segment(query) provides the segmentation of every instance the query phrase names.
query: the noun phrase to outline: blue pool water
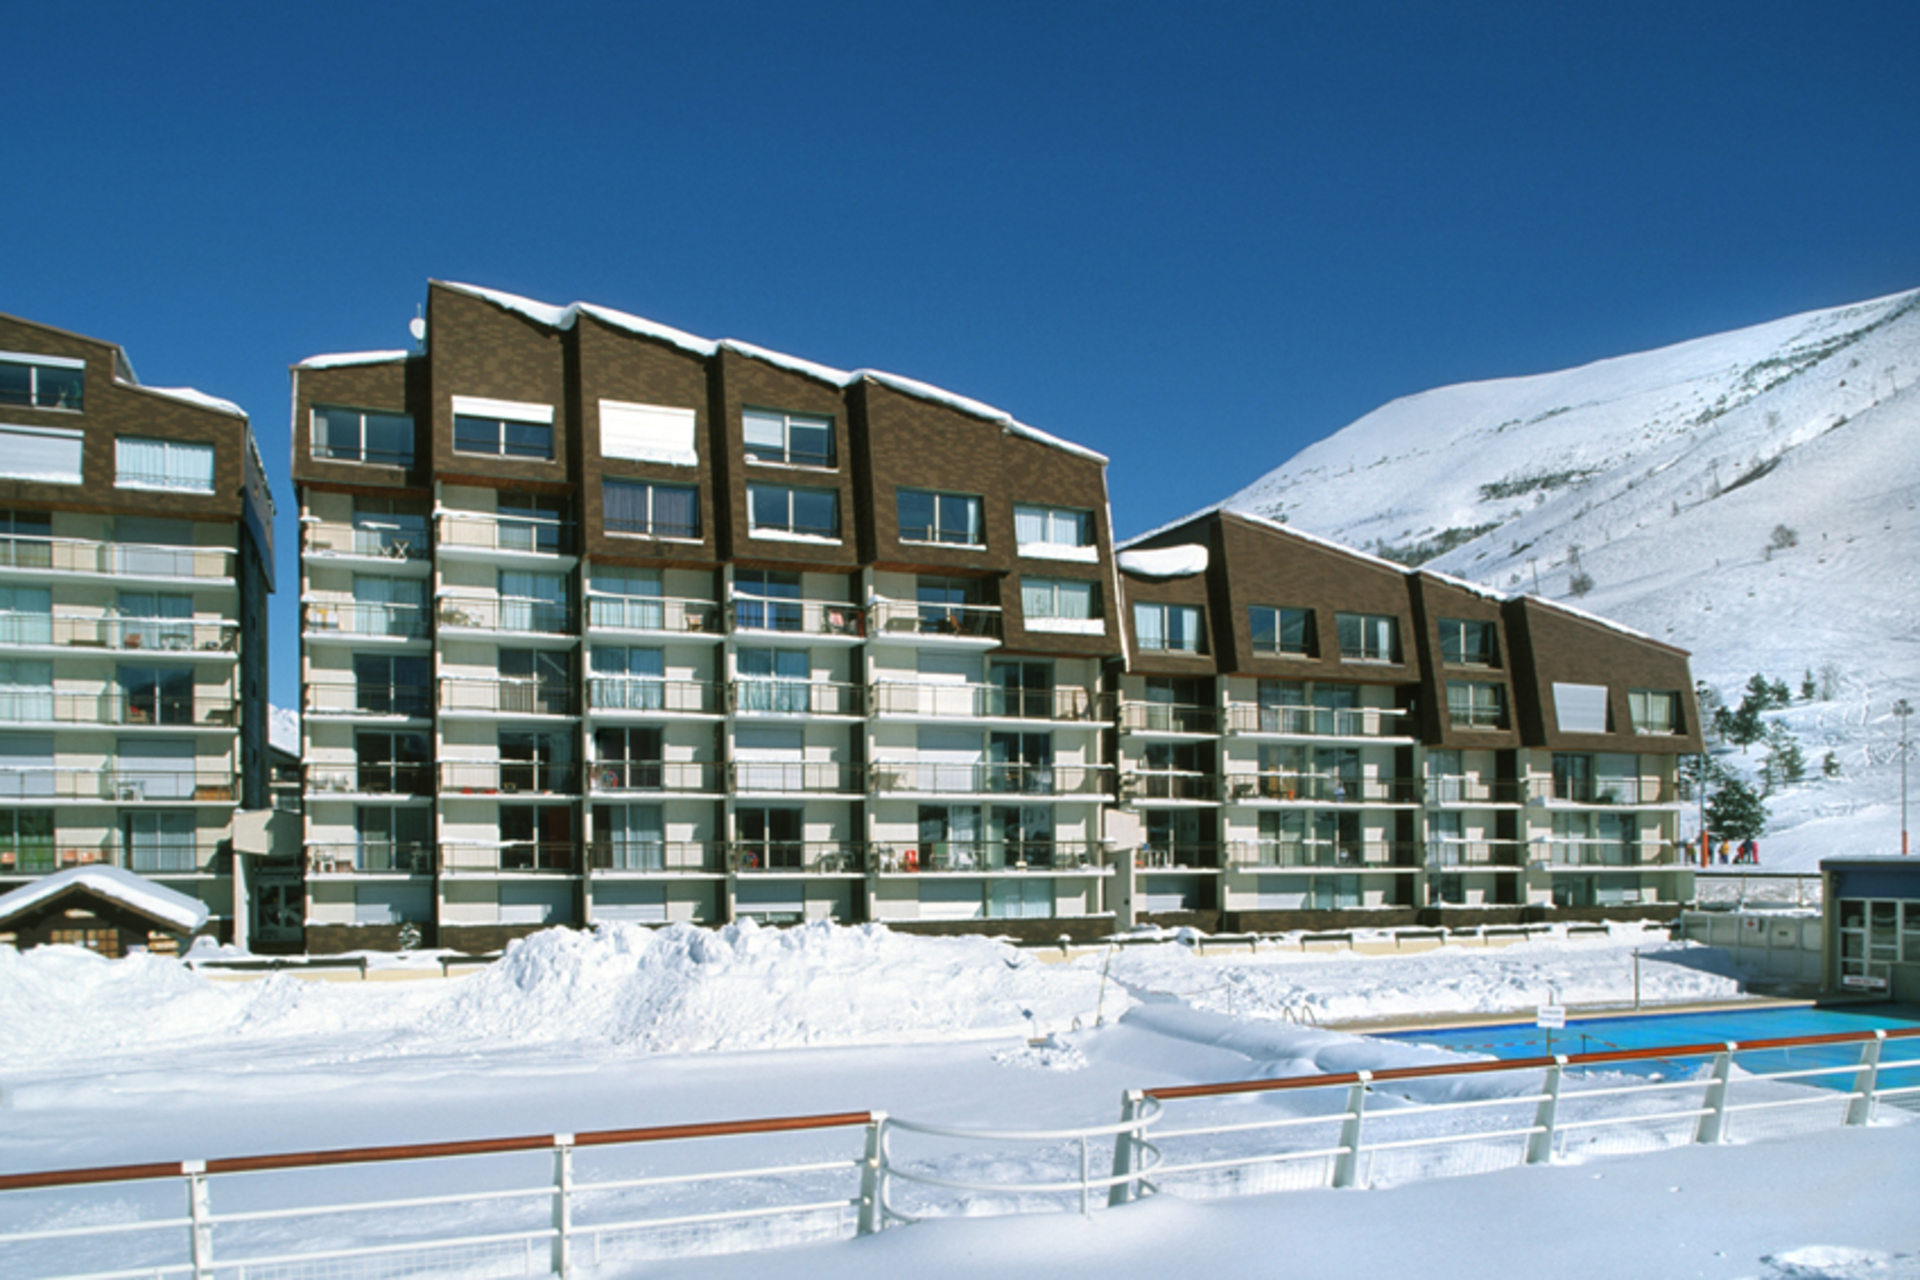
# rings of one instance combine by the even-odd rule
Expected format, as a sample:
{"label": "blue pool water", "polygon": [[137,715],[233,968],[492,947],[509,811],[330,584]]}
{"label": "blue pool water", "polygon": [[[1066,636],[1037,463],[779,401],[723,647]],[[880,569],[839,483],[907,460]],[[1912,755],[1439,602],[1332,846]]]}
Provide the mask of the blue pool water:
{"label": "blue pool water", "polygon": [[[1569,1019],[1566,1028],[1548,1032],[1530,1022],[1392,1033],[1382,1038],[1507,1058],[1742,1041],[1887,1029],[1911,1029],[1920,1025],[1920,1008],[1881,1005],[1872,1007],[1733,1009],[1687,1013]],[[1735,1059],[1740,1067],[1756,1072],[1858,1063],[1860,1050],[1856,1044],[1741,1053]],[[1701,1068],[1707,1059],[1656,1059],[1609,1065],[1607,1069],[1649,1075],[1684,1073]],[[1881,1064],[1899,1061],[1920,1062],[1920,1038],[1885,1042]],[[1920,1066],[1882,1074],[1882,1086],[1920,1085]],[[1834,1075],[1809,1078],[1807,1082],[1837,1089],[1852,1088],[1851,1076]]]}

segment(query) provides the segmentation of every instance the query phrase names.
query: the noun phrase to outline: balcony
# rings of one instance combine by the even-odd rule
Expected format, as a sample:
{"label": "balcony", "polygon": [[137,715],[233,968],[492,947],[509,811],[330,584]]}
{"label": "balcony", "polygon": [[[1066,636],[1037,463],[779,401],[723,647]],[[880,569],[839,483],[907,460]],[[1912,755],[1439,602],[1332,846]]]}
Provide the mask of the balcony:
{"label": "balcony", "polygon": [[588,848],[589,864],[595,872],[610,873],[667,874],[721,874],[725,872],[727,860],[725,843],[715,841],[682,842],[647,840],[603,840],[593,841]]}
{"label": "balcony", "polygon": [[232,730],[236,723],[236,705],[229,697],[158,693],[153,691],[81,694],[13,691],[0,693],[0,723],[38,725],[120,727],[163,727]]}
{"label": "balcony", "polygon": [[736,842],[728,848],[728,867],[737,874],[747,876],[773,874],[859,875],[864,873],[867,860],[866,846],[855,842],[837,841],[815,842],[789,841],[766,841],[762,842]]}
{"label": "balcony", "polygon": [[580,794],[580,769],[572,763],[501,760],[442,760],[438,766],[442,796],[483,797],[505,795],[568,796]]}
{"label": "balcony", "polygon": [[1148,870],[1216,870],[1220,865],[1220,845],[1208,843],[1185,843],[1165,844],[1149,843],[1136,850],[1134,860],[1136,867]]}
{"label": "balcony", "polygon": [[1217,775],[1206,772],[1167,770],[1133,770],[1122,775],[1121,788],[1122,800],[1129,802],[1156,801],[1217,803],[1220,797],[1220,780]]}
{"label": "balcony", "polygon": [[872,789],[878,794],[958,796],[956,795],[1099,798],[1107,793],[1108,777],[1106,766],[1005,763],[963,763],[888,761],[871,765]]}
{"label": "balcony", "polygon": [[1514,870],[1524,867],[1528,860],[1527,845],[1522,841],[1504,840],[1493,841],[1441,837],[1430,839],[1427,862],[1430,869],[1443,871],[1482,868]]}
{"label": "balcony", "polygon": [[231,548],[204,546],[173,546],[78,539],[12,535],[0,537],[0,572],[15,572],[37,576],[66,576],[233,585],[238,554]]}
{"label": "balcony", "polygon": [[596,794],[660,794],[665,793],[703,795],[716,794],[722,789],[722,766],[716,761],[601,760],[589,766],[590,788]]}
{"label": "balcony", "polygon": [[1119,722],[1122,733],[1144,736],[1159,736],[1213,735],[1219,732],[1220,714],[1218,708],[1206,705],[1128,700],[1122,700],[1119,710]]}
{"label": "balcony", "polygon": [[856,642],[864,638],[866,631],[865,617],[858,606],[850,603],[810,600],[735,597],[728,606],[730,628],[737,633],[750,633],[758,637],[791,636]]}
{"label": "balcony", "polygon": [[1533,799],[1569,805],[1608,806],[1662,805],[1678,803],[1672,784],[1657,778],[1617,778],[1579,779],[1547,774],[1535,774],[1527,778]]}
{"label": "balcony", "polygon": [[440,712],[448,717],[479,716],[571,717],[578,714],[573,682],[510,678],[443,677],[438,683]]}
{"label": "balcony", "polygon": [[183,653],[217,657],[233,655],[238,649],[239,623],[225,620],[166,619],[74,614],[65,612],[39,613],[0,610],[0,647]]}
{"label": "balcony", "polygon": [[422,762],[410,763],[369,763],[357,765],[329,766],[307,765],[304,792],[309,799],[326,798],[329,794],[346,796],[373,795],[408,797],[430,797],[433,792],[433,765]]}
{"label": "balcony", "polygon": [[398,527],[361,527],[346,523],[307,519],[302,522],[302,554],[308,558],[379,562],[385,572],[425,572],[432,559],[425,520],[422,516],[417,525]]}
{"label": "balcony", "polygon": [[1022,721],[1090,724],[1102,724],[1107,708],[1105,698],[1077,685],[1046,689],[1022,689],[982,683],[949,683],[906,681],[888,681],[869,685],[869,700],[874,716],[911,721]]}
{"label": "balcony", "polygon": [[571,522],[551,517],[441,511],[436,515],[436,553],[443,558],[467,558],[494,561],[520,561],[532,558],[572,558],[575,538]]}
{"label": "balcony", "polygon": [[1229,846],[1233,865],[1238,869],[1322,869],[1346,871],[1381,870],[1414,870],[1424,851],[1420,846],[1405,842],[1278,839],[1235,842]]}
{"label": "balcony", "polygon": [[1422,793],[1422,781],[1413,778],[1371,777],[1284,771],[1232,773],[1226,776],[1229,797],[1236,803],[1304,803],[1326,805],[1407,805],[1420,803]]}
{"label": "balcony", "polygon": [[856,684],[753,678],[732,681],[729,685],[729,709],[736,714],[746,716],[822,716],[856,718],[864,714],[864,688]]}
{"label": "balcony", "polygon": [[723,635],[721,608],[715,601],[680,598],[588,595],[587,600],[588,627],[591,632],[681,636],[718,639]]}
{"label": "balcony", "polygon": [[409,641],[424,640],[428,634],[427,612],[423,606],[416,604],[347,601],[335,602],[308,601],[304,604],[302,630],[309,640],[356,642],[371,640]]}
{"label": "balcony", "polygon": [[26,766],[0,767],[0,800],[71,801],[122,804],[161,802],[213,803],[231,806],[236,795],[233,771],[202,771],[110,767],[86,769]]}
{"label": "balcony", "polygon": [[572,633],[571,608],[568,602],[491,596],[450,595],[441,596],[437,601],[436,615],[439,628],[495,634],[566,637]]}
{"label": "balcony", "polygon": [[884,874],[963,873],[1039,871],[1081,871],[1099,867],[1094,847],[1084,843],[1044,841],[980,841],[974,842],[934,841],[911,845],[886,846],[878,851],[878,870]]}
{"label": "balcony", "polygon": [[498,843],[473,843],[447,842],[439,845],[439,861],[442,872],[450,876],[478,873],[571,873],[580,866],[579,847],[573,842],[506,841]]}
{"label": "balcony", "polygon": [[363,683],[337,684],[308,683],[305,688],[304,711],[311,716],[347,719],[428,719],[434,710],[430,686]]}
{"label": "balcony", "polygon": [[876,638],[920,644],[955,644],[973,646],[991,646],[999,643],[1003,635],[1002,610],[997,606],[970,604],[929,604],[881,598],[874,600],[869,607],[869,626]]}
{"label": "balcony", "polygon": [[22,842],[0,847],[0,877],[48,874],[77,867],[113,866],[143,874],[192,874],[203,870],[226,848],[225,842],[195,840],[177,841],[157,839],[151,842],[138,841],[129,849],[116,839],[81,845],[60,842],[57,837],[51,842]]}
{"label": "balcony", "polygon": [[827,761],[735,761],[728,765],[729,785],[734,792],[742,794],[815,795],[836,795],[854,799],[864,791],[860,766],[848,763]]}
{"label": "balcony", "polygon": [[317,843],[304,846],[307,873],[317,875],[420,875],[431,874],[434,869],[433,847],[427,843],[366,841],[357,843]]}
{"label": "balcony", "polygon": [[1640,867],[1668,867],[1681,865],[1676,848],[1672,843],[1657,840],[1625,841],[1600,838],[1553,838],[1535,842],[1532,848],[1534,859],[1551,869],[1633,868]]}
{"label": "balcony", "polygon": [[1367,707],[1357,708],[1330,708],[1299,706],[1265,706],[1237,702],[1227,705],[1227,726],[1230,734],[1258,737],[1330,739],[1412,739],[1411,711],[1407,709]]}
{"label": "balcony", "polygon": [[1498,806],[1523,804],[1527,795],[1525,783],[1516,779],[1500,779],[1486,780],[1462,776],[1443,776],[1429,777],[1425,790],[1427,804],[1439,806]]}
{"label": "balcony", "polygon": [[663,715],[682,715],[717,716],[721,714],[721,686],[713,682],[668,680],[651,677],[615,676],[593,676],[586,683],[589,715],[611,719],[639,718],[645,719]]}

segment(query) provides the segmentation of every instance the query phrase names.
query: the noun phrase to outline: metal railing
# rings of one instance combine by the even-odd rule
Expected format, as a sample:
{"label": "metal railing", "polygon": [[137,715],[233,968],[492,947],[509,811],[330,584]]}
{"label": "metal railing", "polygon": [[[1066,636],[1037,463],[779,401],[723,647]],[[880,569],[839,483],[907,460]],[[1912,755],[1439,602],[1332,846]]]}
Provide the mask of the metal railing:
{"label": "metal railing", "polygon": [[1132,801],[1151,800],[1218,801],[1220,797],[1220,776],[1209,772],[1170,770],[1134,770],[1121,774],[1121,798]]}
{"label": "metal railing", "polygon": [[1517,779],[1483,779],[1452,775],[1441,775],[1428,777],[1425,784],[1426,803],[1437,805],[1510,804],[1524,803],[1527,797],[1526,783]]}
{"label": "metal railing", "polygon": [[1444,870],[1452,868],[1492,867],[1513,869],[1525,866],[1528,861],[1528,847],[1525,842],[1514,840],[1481,840],[1439,837],[1429,839],[1428,867]]}
{"label": "metal railing", "polygon": [[1658,778],[1623,778],[1577,779],[1545,774],[1533,774],[1527,779],[1530,792],[1535,799],[1587,805],[1610,805],[1661,804],[1675,802],[1673,786]]}
{"label": "metal railing", "polygon": [[595,675],[586,680],[587,704],[590,711],[596,713],[647,712],[719,715],[722,709],[721,685],[710,681],[667,680],[653,677]]}
{"label": "metal railing", "polygon": [[368,794],[403,796],[430,796],[433,791],[434,767],[425,761],[404,763],[374,763],[330,766],[306,765],[304,792],[311,797],[329,793]]}
{"label": "metal railing", "polygon": [[472,713],[514,715],[569,716],[578,714],[574,682],[570,680],[540,680],[524,678],[442,677],[438,683],[440,712],[451,714]]}
{"label": "metal railing", "polygon": [[1328,708],[1304,706],[1264,706],[1235,702],[1227,706],[1228,732],[1235,734],[1315,737],[1373,738],[1409,736],[1412,732],[1410,710],[1395,708]]}
{"label": "metal railing", "polygon": [[306,845],[304,851],[307,870],[311,874],[428,874],[434,870],[434,847],[424,842],[363,841],[344,843],[315,843]]}
{"label": "metal railing", "polygon": [[438,625],[443,628],[528,634],[569,634],[572,629],[572,608],[570,602],[508,597],[447,595],[438,599],[436,613]]}
{"label": "metal railing", "polygon": [[1135,851],[1134,862],[1136,867],[1147,869],[1212,869],[1220,866],[1221,845],[1210,843],[1181,843],[1171,844],[1146,844]]}
{"label": "metal railing", "polygon": [[748,678],[733,681],[728,684],[730,710],[740,714],[861,716],[864,712],[864,687],[858,684],[770,678]]}
{"label": "metal railing", "polygon": [[718,762],[700,761],[625,760],[609,759],[595,762],[588,767],[589,788],[595,793],[658,792],[712,793],[721,790],[723,768]]}
{"label": "metal railing", "polygon": [[799,599],[736,597],[727,605],[730,627],[737,632],[769,632],[859,638],[866,634],[865,618],[859,606],[852,603]]}
{"label": "metal railing", "polygon": [[570,555],[575,542],[572,522],[558,518],[521,515],[466,513],[454,514],[441,512],[435,523],[438,550],[446,551],[472,550],[552,555]]}
{"label": "metal railing", "polygon": [[1776,872],[1733,869],[1716,866],[1698,868],[1693,878],[1695,903],[1702,907],[1772,907],[1819,908],[1823,901],[1823,875],[1818,872]]}
{"label": "metal railing", "polygon": [[443,760],[438,763],[441,794],[474,796],[527,794],[546,795],[573,795],[580,791],[580,768],[573,762],[494,760]]}
{"label": "metal railing", "polygon": [[1227,774],[1228,792],[1233,799],[1307,802],[1327,804],[1410,804],[1420,802],[1423,784],[1416,778],[1377,777],[1280,771]]}
{"label": "metal railing", "polygon": [[677,841],[634,839],[597,839],[588,845],[589,864],[594,871],[617,872],[702,874],[718,874],[726,871],[726,844],[718,841]]}
{"label": "metal railing", "polygon": [[882,681],[869,686],[869,703],[872,715],[925,719],[1008,719],[1080,723],[1105,720],[1105,698],[1082,687],[1060,686],[1049,689],[1023,689],[983,683],[943,683],[916,681]]}
{"label": "metal railing", "polygon": [[23,799],[50,800],[95,800],[116,803],[141,803],[155,801],[188,801],[231,802],[235,795],[235,775],[230,771],[181,771],[112,767],[92,769],[0,766],[0,800]]}
{"label": "metal railing", "polygon": [[1002,612],[998,606],[971,604],[925,604],[883,598],[874,600],[869,606],[870,626],[872,633],[890,638],[935,637],[999,640],[1003,635]]}
{"label": "metal railing", "polygon": [[856,794],[864,791],[862,768],[850,763],[824,761],[734,761],[727,765],[729,786],[734,792],[792,794]]}
{"label": "metal railing", "polygon": [[865,845],[855,842],[831,841],[822,842],[769,840],[762,842],[735,842],[728,848],[728,868],[736,873],[746,875],[787,872],[822,874],[862,874],[866,868],[867,849]]}
{"label": "metal railing", "polygon": [[1411,871],[1417,869],[1421,846],[1407,842],[1356,840],[1276,839],[1232,842],[1228,847],[1234,866],[1249,868],[1314,868],[1355,870],[1388,868]]}
{"label": "metal railing", "polygon": [[1218,707],[1198,704],[1168,703],[1123,699],[1119,704],[1119,724],[1123,732],[1141,734],[1158,733],[1181,734],[1215,734],[1219,733],[1220,715]]}
{"label": "metal railing", "polygon": [[14,610],[0,612],[0,645],[63,647],[169,653],[230,653],[236,650],[239,631],[238,621],[72,614],[60,611],[41,613]]}
{"label": "metal railing", "polygon": [[0,876],[47,874],[76,867],[111,866],[142,873],[191,873],[209,865],[227,846],[225,842],[191,839],[184,841],[157,839],[153,843],[137,842],[130,848],[115,838],[84,845],[63,843],[56,839],[50,842],[20,842],[0,849]]}
{"label": "metal railing", "polygon": [[203,546],[176,546],[66,538],[12,535],[0,537],[0,569],[33,570],[129,577],[155,577],[197,580],[232,580],[235,574],[236,552],[230,548]]}
{"label": "metal railing", "polygon": [[722,634],[722,611],[717,601],[663,597],[604,596],[588,594],[587,599],[587,619],[589,630],[688,634]]}
{"label": "metal railing", "polygon": [[403,639],[422,639],[428,635],[428,615],[424,605],[399,603],[342,601],[336,602],[309,601],[302,605],[303,631],[315,635],[341,634],[362,637],[383,637]]}
{"label": "metal railing", "polygon": [[208,726],[231,728],[236,724],[236,706],[231,698],[195,693],[171,693],[154,690],[131,692],[116,691],[86,694],[16,689],[0,692],[0,721],[33,724],[124,726]]}
{"label": "metal railing", "polygon": [[355,682],[334,684],[306,683],[305,711],[314,715],[347,715],[386,716],[424,719],[431,716],[433,709],[432,689],[426,685],[404,685]]}
{"label": "metal railing", "polygon": [[302,524],[302,549],[305,554],[380,559],[405,562],[429,560],[431,556],[426,518],[423,514],[416,523],[403,527],[360,527],[345,523],[325,521],[307,521]]}
{"label": "metal railing", "polygon": [[546,842],[528,840],[491,843],[442,842],[439,846],[439,863],[442,872],[450,875],[477,872],[574,872],[580,864],[580,851],[576,841]]}
{"label": "metal railing", "polygon": [[1534,860],[1551,867],[1615,867],[1670,866],[1679,864],[1675,846],[1670,842],[1655,840],[1624,841],[1595,838],[1551,838],[1533,842],[1532,851]]}
{"label": "metal railing", "polygon": [[1102,766],[1005,763],[956,763],[889,761],[872,764],[870,771],[872,790],[880,794],[962,794],[1093,797],[1107,794],[1108,767]]}
{"label": "metal railing", "polygon": [[1098,865],[1095,847],[1085,843],[1038,840],[1020,841],[939,841],[878,847],[877,870],[887,874],[914,874],[932,872],[962,872],[1084,869]]}

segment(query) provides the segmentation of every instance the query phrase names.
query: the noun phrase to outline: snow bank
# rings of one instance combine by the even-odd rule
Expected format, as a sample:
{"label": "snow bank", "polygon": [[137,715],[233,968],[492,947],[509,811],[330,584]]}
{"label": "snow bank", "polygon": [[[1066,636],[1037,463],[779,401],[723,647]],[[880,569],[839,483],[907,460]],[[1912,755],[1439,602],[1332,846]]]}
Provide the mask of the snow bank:
{"label": "snow bank", "polygon": [[1116,557],[1121,571],[1139,576],[1153,578],[1166,578],[1190,576],[1205,572],[1209,562],[1208,548],[1204,545],[1185,544],[1163,548],[1121,551]]}

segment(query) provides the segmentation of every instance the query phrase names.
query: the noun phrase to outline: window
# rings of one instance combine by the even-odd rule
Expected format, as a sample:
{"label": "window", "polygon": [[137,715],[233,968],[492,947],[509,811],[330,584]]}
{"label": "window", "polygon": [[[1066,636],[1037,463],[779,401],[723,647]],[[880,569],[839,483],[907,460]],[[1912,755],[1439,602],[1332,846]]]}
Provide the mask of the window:
{"label": "window", "polygon": [[50,660],[14,658],[0,658],[0,720],[45,724],[55,719],[53,668]]}
{"label": "window", "polygon": [[1561,732],[1594,733],[1609,733],[1609,710],[1606,686],[1555,682],[1552,687],[1557,726]]}
{"label": "window", "polygon": [[501,599],[500,629],[510,631],[562,632],[568,630],[570,615],[570,578],[563,574],[501,570],[498,575],[498,592]]}
{"label": "window", "polygon": [[0,352],[0,404],[45,409],[81,410],[85,366],[83,360],[63,357]]}
{"label": "window", "polygon": [[454,451],[461,453],[488,455],[517,459],[553,460],[553,408],[549,405],[453,396],[452,403],[454,418]]}
{"label": "window", "polygon": [[603,399],[599,401],[601,456],[694,467],[698,461],[696,411],[692,409],[623,402]]}
{"label": "window", "polygon": [[0,809],[0,874],[48,872],[56,870],[53,811],[49,809]]}
{"label": "window", "polygon": [[570,734],[502,729],[497,736],[500,764],[500,785],[503,792],[531,791],[564,792],[575,789],[573,765],[573,741]]}
{"label": "window", "polygon": [[502,550],[559,554],[570,549],[564,535],[571,521],[565,500],[534,495],[502,492],[497,499],[497,545]]}
{"label": "window", "polygon": [[208,493],[214,492],[215,451],[212,444],[126,437],[116,439],[116,486],[121,487],[173,490]]}
{"label": "window", "polygon": [[1498,662],[1495,626],[1492,622],[1442,618],[1439,622],[1442,661],[1446,663],[1456,665],[1493,666]]}
{"label": "window", "polygon": [[427,656],[417,656],[361,653],[354,655],[355,709],[363,713],[420,717],[430,715],[431,665]]}
{"label": "window", "polygon": [[810,660],[804,649],[743,648],[736,653],[736,669],[739,679],[737,710],[797,714],[805,713],[811,709]]}
{"label": "window", "polygon": [[1020,554],[1028,556],[1092,561],[1097,559],[1092,512],[1084,510],[1020,504],[1015,507],[1015,534]]}
{"label": "window", "polygon": [[737,570],[734,583],[734,624],[737,628],[755,630],[800,631],[803,625],[804,608],[801,602],[801,576],[796,573],[777,571]]}
{"label": "window", "polygon": [[1061,631],[1094,634],[1104,633],[1097,583],[1089,581],[1031,577],[1023,575],[1021,586],[1022,611],[1027,629],[1035,631]]}
{"label": "window", "polygon": [[1506,724],[1504,688],[1498,684],[1464,681],[1449,681],[1447,685],[1447,698],[1449,721],[1455,727],[1480,728],[1504,728]]}
{"label": "window", "polygon": [[693,486],[607,479],[602,482],[603,524],[609,533],[638,535],[662,538],[700,539],[701,533],[698,489]]}
{"label": "window", "polygon": [[1200,609],[1195,606],[1164,604],[1136,603],[1134,607],[1134,623],[1136,639],[1142,650],[1201,652],[1204,644],[1203,626]]}
{"label": "window", "polygon": [[1256,654],[1313,657],[1316,649],[1312,609],[1254,606],[1249,609],[1252,648]]}
{"label": "window", "polygon": [[1628,697],[1633,731],[1637,734],[1671,735],[1680,732],[1679,694],[1675,691],[1630,690]]}
{"label": "window", "polygon": [[360,731],[355,738],[356,768],[356,790],[368,794],[402,794],[425,795],[431,793],[431,765],[432,755],[426,735],[408,732]]}
{"label": "window", "polygon": [[120,665],[117,674],[125,720],[127,724],[192,724],[194,719],[194,675],[191,667],[156,667]]}
{"label": "window", "polygon": [[1336,618],[1341,658],[1346,661],[1396,663],[1401,660],[1398,641],[1396,620],[1391,616],[1339,613]]}
{"label": "window", "polygon": [[29,480],[44,483],[78,484],[82,482],[83,433],[74,430],[0,425],[0,475],[10,479]]}
{"label": "window", "polygon": [[984,545],[980,497],[902,488],[897,491],[898,536],[902,541],[972,546]]}
{"label": "window", "polygon": [[758,536],[779,535],[806,538],[837,539],[839,532],[836,490],[764,485],[748,485],[749,529]]}
{"label": "window", "polygon": [[743,413],[743,430],[746,456],[758,462],[820,467],[834,466],[833,418],[761,409],[745,409]]}
{"label": "window", "polygon": [[315,406],[312,412],[312,452],[315,459],[410,467],[414,457],[414,423],[409,415],[331,406]]}

